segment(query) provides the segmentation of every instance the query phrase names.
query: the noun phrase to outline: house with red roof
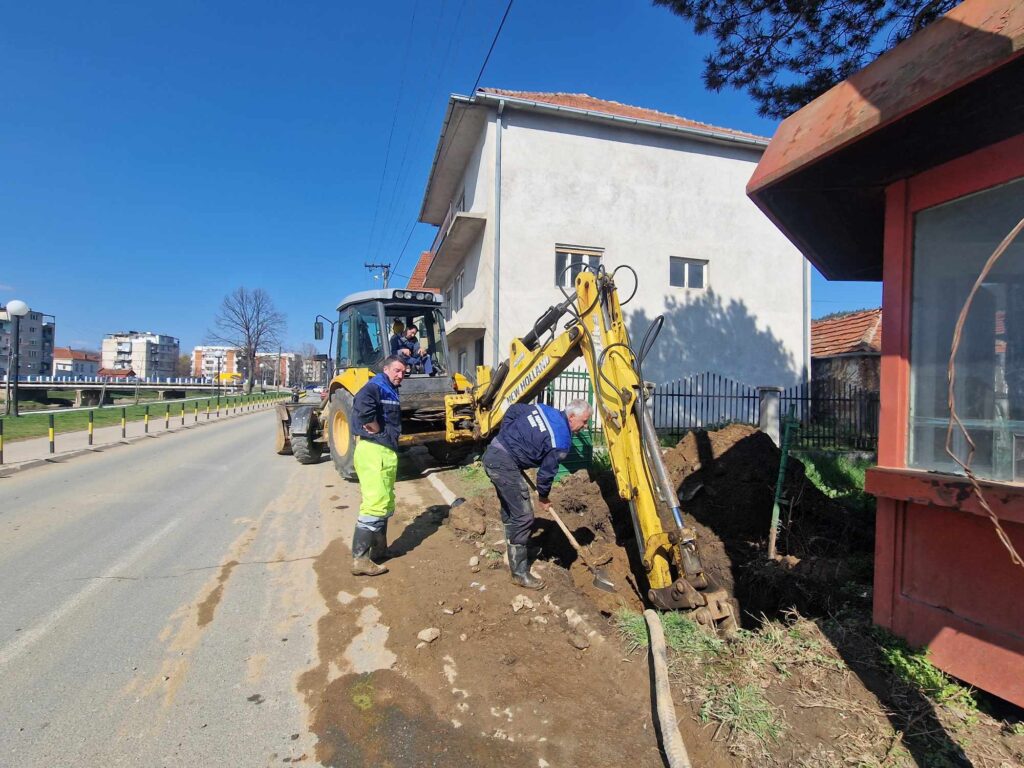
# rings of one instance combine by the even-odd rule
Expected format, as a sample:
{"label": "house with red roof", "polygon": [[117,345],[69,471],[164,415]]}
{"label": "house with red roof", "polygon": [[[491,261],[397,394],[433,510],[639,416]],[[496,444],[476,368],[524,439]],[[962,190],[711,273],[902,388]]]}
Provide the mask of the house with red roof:
{"label": "house with red roof", "polygon": [[91,377],[97,375],[100,367],[100,357],[99,353],[69,348],[54,348],[53,353],[52,376],[57,377]]}
{"label": "house with red roof", "polygon": [[526,333],[548,307],[560,301],[581,269],[602,267],[615,275],[632,337],[639,339],[659,315],[666,319],[659,338],[644,364],[644,376],[657,383],[709,370],[751,384],[793,385],[810,378],[810,274],[806,260],[745,196],[745,185],[769,142],[763,137],[649,109],[579,94],[518,91],[483,88],[470,95],[449,97],[418,220],[439,227],[434,241],[417,266],[413,284],[441,291],[446,308],[449,348],[457,369],[467,373],[505,358],[511,340]]}
{"label": "house with red roof", "polygon": [[882,312],[880,308],[848,313],[811,322],[812,381],[833,381],[875,392],[879,391],[881,352]]}

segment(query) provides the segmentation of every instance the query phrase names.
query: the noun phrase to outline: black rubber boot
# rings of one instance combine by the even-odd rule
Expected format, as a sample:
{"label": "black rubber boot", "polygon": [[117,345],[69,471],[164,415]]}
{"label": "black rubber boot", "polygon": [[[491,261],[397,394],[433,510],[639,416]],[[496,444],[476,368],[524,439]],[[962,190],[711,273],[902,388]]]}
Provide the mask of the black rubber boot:
{"label": "black rubber boot", "polygon": [[387,529],[388,521],[385,520],[382,528],[378,531],[372,534],[371,543],[369,554],[370,559],[376,562],[380,562],[389,559],[395,555],[388,549],[387,538]]}
{"label": "black rubber boot", "polygon": [[543,589],[545,585],[543,580],[535,577],[531,574],[528,560],[527,545],[510,544],[508,546],[508,556],[511,575],[513,582],[525,588],[533,590]]}
{"label": "black rubber boot", "polygon": [[370,558],[370,551],[373,543],[374,533],[357,525],[354,531],[352,543],[353,561],[351,571],[352,575],[361,575],[376,576],[388,572],[387,568],[375,564]]}

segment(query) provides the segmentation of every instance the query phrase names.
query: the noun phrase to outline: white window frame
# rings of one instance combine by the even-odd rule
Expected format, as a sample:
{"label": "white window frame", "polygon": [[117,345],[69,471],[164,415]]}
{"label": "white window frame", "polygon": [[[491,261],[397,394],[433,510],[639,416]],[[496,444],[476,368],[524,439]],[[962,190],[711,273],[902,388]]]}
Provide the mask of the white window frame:
{"label": "white window frame", "polygon": [[464,270],[457,275],[446,293],[446,297],[450,294],[449,306],[451,307],[451,313],[461,310],[464,304]]}
{"label": "white window frame", "polygon": [[[669,256],[669,287],[684,288],[692,290],[706,290],[709,286],[709,260],[705,259],[696,259],[687,257]],[[683,284],[681,285],[672,282],[672,270],[673,262],[680,262],[683,267]],[[702,285],[695,287],[691,284],[691,268],[701,266],[702,278]]]}
{"label": "white window frame", "polygon": [[[580,270],[566,267],[579,265],[581,269],[584,264],[595,270],[601,265],[605,249],[597,247],[588,247],[556,244],[555,251],[555,286],[565,289],[573,289],[575,278]],[[565,264],[559,264],[564,256]]]}

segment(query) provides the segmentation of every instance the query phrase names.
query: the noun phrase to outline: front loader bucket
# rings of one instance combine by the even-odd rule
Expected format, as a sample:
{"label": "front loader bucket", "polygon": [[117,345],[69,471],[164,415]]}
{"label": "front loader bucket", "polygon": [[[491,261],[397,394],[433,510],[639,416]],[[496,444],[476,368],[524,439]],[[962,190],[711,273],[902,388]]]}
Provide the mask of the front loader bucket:
{"label": "front loader bucket", "polygon": [[289,426],[290,426],[290,417],[288,410],[284,404],[280,404],[275,407],[276,418],[275,452],[279,455],[291,455],[292,451]]}

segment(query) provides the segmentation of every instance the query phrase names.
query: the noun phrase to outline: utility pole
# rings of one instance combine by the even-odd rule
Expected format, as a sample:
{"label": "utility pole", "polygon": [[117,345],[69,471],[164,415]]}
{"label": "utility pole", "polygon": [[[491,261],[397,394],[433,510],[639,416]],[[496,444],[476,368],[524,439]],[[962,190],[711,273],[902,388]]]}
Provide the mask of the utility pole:
{"label": "utility pole", "polygon": [[365,263],[364,266],[371,272],[376,269],[382,269],[383,286],[384,288],[388,287],[391,265],[390,263],[380,264],[382,263]]}

